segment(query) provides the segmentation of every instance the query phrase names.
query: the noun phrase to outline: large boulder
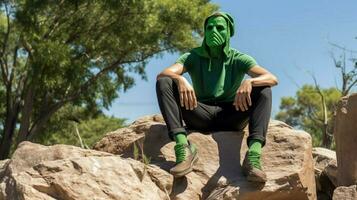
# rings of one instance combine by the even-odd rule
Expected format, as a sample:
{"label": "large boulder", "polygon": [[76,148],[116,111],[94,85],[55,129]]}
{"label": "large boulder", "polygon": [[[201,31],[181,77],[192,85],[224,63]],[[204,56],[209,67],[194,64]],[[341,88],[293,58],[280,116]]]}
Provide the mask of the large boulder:
{"label": "large boulder", "polygon": [[335,118],[334,135],[336,143],[336,149],[338,169],[338,182],[339,186],[348,186],[353,185],[357,183],[357,150],[356,146],[357,142],[357,125],[356,121],[357,117],[357,93],[347,96],[343,97],[339,102]]}
{"label": "large boulder", "polygon": [[[193,171],[183,178],[174,179],[170,195],[170,199],[221,199],[284,200],[289,199],[294,200],[307,199],[316,200],[316,194],[312,153],[311,137],[308,133],[293,129],[284,123],[277,121],[270,121],[267,137],[267,143],[263,150],[262,164],[269,180],[264,184],[256,184],[248,182],[242,174],[241,165],[247,149],[246,141],[247,135],[247,129],[243,132],[221,132],[207,133],[191,132],[188,139],[198,146],[199,160]],[[167,171],[174,165],[175,158],[173,148],[175,143],[170,141],[167,135],[167,129],[160,114],[139,119],[129,126],[110,133],[95,145],[95,149],[127,157],[134,157],[134,146],[142,149],[146,156],[150,157],[151,163]]]}
{"label": "large boulder", "polygon": [[153,165],[146,165],[138,161],[129,158],[125,158],[104,152],[83,149],[76,147],[65,145],[44,146],[28,142],[22,142],[13,155],[12,160],[0,161],[0,200],[16,200],[20,199],[31,200],[49,200],[54,199],[79,200],[136,199],[169,199],[168,195],[171,191],[173,180],[171,175],[158,167]]}
{"label": "large boulder", "polygon": [[[10,160],[0,161],[0,200],[9,199],[13,200],[22,199],[30,200],[35,199],[81,199],[148,199],[152,200],[167,199],[211,199],[284,200],[316,199],[313,164],[311,150],[311,138],[307,133],[294,130],[282,122],[272,121],[270,125],[267,140],[267,144],[264,148],[262,161],[269,180],[266,184],[255,184],[246,181],[241,172],[241,163],[247,149],[246,142],[247,132],[217,132],[210,134],[205,134],[193,132],[189,135],[189,139],[198,146],[200,159],[193,171],[184,178],[174,179],[167,171],[174,165],[173,142],[169,141],[166,132],[166,128],[160,115],[155,115],[141,118],[129,126],[108,134],[97,144],[95,148],[102,151],[88,150],[66,145],[45,146],[26,142],[21,143]],[[150,158],[150,164],[137,161],[131,158],[143,159],[143,153]]]}

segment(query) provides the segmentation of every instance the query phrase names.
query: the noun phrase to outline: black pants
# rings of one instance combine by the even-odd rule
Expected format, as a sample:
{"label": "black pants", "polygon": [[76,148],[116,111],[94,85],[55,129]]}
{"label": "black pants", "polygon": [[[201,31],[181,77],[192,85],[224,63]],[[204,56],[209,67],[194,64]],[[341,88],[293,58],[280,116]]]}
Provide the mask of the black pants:
{"label": "black pants", "polygon": [[[157,80],[156,85],[156,91],[159,105],[162,114],[167,126],[170,139],[174,141],[174,135],[179,132],[186,132],[186,129],[202,131],[229,131],[242,130],[249,123],[249,136],[247,140],[248,144],[251,139],[256,139],[262,141],[264,146],[269,121],[270,119],[272,99],[271,88],[267,86],[259,87],[253,87],[251,94],[252,104],[247,111],[237,111],[232,102],[198,102],[197,107],[192,110],[188,110],[180,105],[179,91],[176,82],[169,77],[162,77]],[[185,128],[183,124],[183,119],[187,127]]]}

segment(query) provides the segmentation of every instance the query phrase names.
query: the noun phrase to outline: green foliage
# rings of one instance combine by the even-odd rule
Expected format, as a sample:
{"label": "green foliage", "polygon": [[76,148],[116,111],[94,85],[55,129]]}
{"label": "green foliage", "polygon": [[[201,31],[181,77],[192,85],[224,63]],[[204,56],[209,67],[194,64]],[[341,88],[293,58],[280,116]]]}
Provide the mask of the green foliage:
{"label": "green foliage", "polygon": [[[305,85],[298,90],[295,97],[283,97],[281,100],[280,109],[281,111],[274,117],[277,119],[283,121],[292,126],[304,130],[312,135],[313,143],[314,146],[320,146],[321,144],[323,132],[323,124],[324,120],[323,113],[323,109],[320,96],[318,92],[314,86],[310,85]],[[328,124],[328,132],[332,133],[333,129],[333,114],[337,103],[341,96],[341,92],[335,88],[330,88],[326,89],[321,90],[325,97],[326,101]]]}
{"label": "green foliage", "polygon": [[34,140],[36,142],[47,145],[60,144],[67,144],[77,146],[81,146],[78,138],[76,132],[76,126],[81,138],[84,144],[91,148],[94,144],[102,138],[105,134],[109,132],[125,126],[125,119],[121,119],[113,117],[108,117],[101,113],[89,112],[83,108],[70,106],[66,106],[57,112],[51,119],[48,124],[43,133],[38,135]]}
{"label": "green foliage", "polygon": [[138,160],[142,162],[146,165],[150,164],[151,158],[146,156],[144,152],[144,148],[143,141],[139,140],[141,141],[138,141],[134,142],[133,147],[133,155],[135,160]]}
{"label": "green foliage", "polygon": [[[150,163],[151,159],[151,158],[146,156],[144,152],[144,145],[142,140],[137,140],[139,141],[134,142],[133,147],[133,153],[134,159],[142,162],[143,164],[144,162],[143,170],[139,175],[141,181],[142,181],[147,172],[147,168]],[[140,149],[140,154],[139,151],[139,147]],[[137,144],[138,142],[138,146]]]}
{"label": "green foliage", "polygon": [[139,150],[136,144],[136,142],[134,142],[133,147],[133,155],[135,160],[139,160]]}
{"label": "green foliage", "polygon": [[194,1],[186,0],[175,1],[167,0],[149,0],[141,1],[137,0],[75,1],[66,1],[20,0],[16,1],[0,0],[0,101],[5,103],[0,105],[0,159],[8,156],[9,150],[16,137],[18,142],[40,137],[38,134],[48,132],[46,125],[53,115],[65,105],[70,105],[99,110],[109,107],[115,98],[119,97],[119,92],[124,92],[135,84],[132,75],[137,74],[146,79],[145,67],[148,59],[165,51],[174,52],[189,49],[198,44],[202,34],[203,19],[219,7],[206,0],[198,0]]}

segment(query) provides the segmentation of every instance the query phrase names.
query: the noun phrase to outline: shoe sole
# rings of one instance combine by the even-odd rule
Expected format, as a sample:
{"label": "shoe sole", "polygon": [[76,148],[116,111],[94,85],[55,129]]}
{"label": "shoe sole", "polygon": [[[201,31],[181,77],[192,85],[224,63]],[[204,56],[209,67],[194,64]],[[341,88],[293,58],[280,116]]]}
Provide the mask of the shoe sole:
{"label": "shoe sole", "polygon": [[254,182],[265,183],[267,180],[261,177],[249,176],[247,176],[247,180],[251,182]]}
{"label": "shoe sole", "polygon": [[251,182],[264,183],[268,180],[267,179],[266,177],[254,176],[249,175],[248,170],[249,172],[248,167],[247,168],[245,163],[248,162],[244,159],[243,165],[242,168],[243,175],[246,177],[247,181]]}
{"label": "shoe sole", "polygon": [[190,167],[183,171],[178,173],[172,173],[172,175],[176,178],[178,178],[184,176],[189,173],[193,170],[193,165],[197,163],[198,159],[198,157],[197,152],[193,159],[191,163],[190,162]]}
{"label": "shoe sole", "polygon": [[243,174],[249,182],[255,182],[264,183],[268,180],[267,179],[266,177],[255,176],[249,175],[248,171],[247,173],[248,170],[243,167],[242,169],[243,173]]}

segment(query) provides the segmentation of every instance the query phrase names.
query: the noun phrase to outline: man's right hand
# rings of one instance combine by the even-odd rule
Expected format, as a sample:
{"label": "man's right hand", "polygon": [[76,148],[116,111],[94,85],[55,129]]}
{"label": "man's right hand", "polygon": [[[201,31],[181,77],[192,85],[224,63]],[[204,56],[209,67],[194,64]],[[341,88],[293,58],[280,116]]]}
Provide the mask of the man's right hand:
{"label": "man's right hand", "polygon": [[188,110],[192,110],[197,107],[197,101],[195,93],[193,88],[184,76],[180,76],[176,78],[180,96],[180,101],[181,107],[185,107],[187,111]]}

